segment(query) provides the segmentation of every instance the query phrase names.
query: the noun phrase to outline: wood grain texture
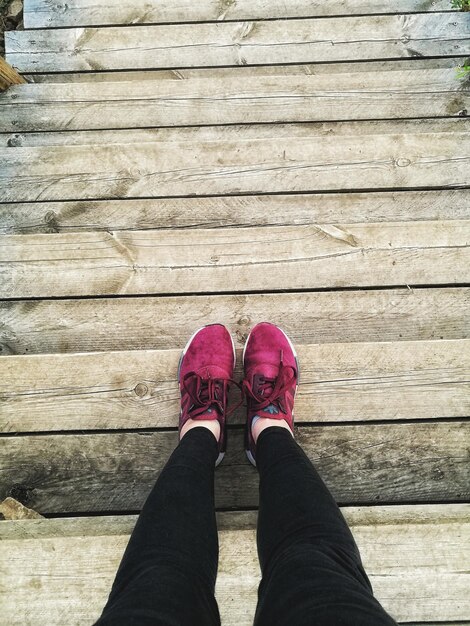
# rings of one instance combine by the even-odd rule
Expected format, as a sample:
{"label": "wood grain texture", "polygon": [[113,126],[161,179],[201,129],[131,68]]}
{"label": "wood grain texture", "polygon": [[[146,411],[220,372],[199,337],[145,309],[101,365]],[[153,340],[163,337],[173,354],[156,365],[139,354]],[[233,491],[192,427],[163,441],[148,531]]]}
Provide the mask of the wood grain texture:
{"label": "wood grain texture", "polygon": [[127,230],[209,228],[261,226],[288,226],[324,223],[346,223],[457,220],[470,219],[470,189],[397,192],[339,193],[293,195],[228,196],[197,198],[165,198],[159,199],[46,202],[0,204],[0,234],[32,234],[65,233],[87,231],[116,231]]}
{"label": "wood grain texture", "polygon": [[[0,148],[0,202],[9,202],[205,195],[220,195],[294,192],[452,187],[469,186],[470,158],[468,124],[463,120],[445,120],[443,125],[436,119],[432,125],[415,126],[414,132],[406,125],[361,123],[340,126],[328,134],[328,125],[264,126],[230,127],[203,127],[196,129],[164,129],[149,131],[91,131],[77,138],[79,145]],[[74,142],[73,138],[56,136],[70,133],[50,133],[51,142]],[[109,143],[109,134],[122,141],[124,136],[133,143]],[[101,135],[101,142],[90,149],[93,132]],[[27,141],[36,141],[29,135],[24,135]],[[40,142],[49,140],[45,132]]]}
{"label": "wood grain texture", "polygon": [[[246,143],[264,140],[287,141],[301,140],[307,137],[316,143],[320,137],[336,138],[340,142],[342,137],[354,137],[357,143],[364,137],[374,136],[408,135],[442,133],[455,135],[464,132],[469,132],[470,118],[461,118],[415,119],[294,123],[195,126],[172,128],[173,127],[113,129],[103,130],[12,133],[0,133],[0,147],[20,148],[67,146],[85,146],[125,144],[137,145],[157,142],[163,144],[184,143],[187,149],[189,144],[224,142],[233,143],[242,141]],[[5,153],[11,157],[13,152]]]}
{"label": "wood grain texture", "polygon": [[414,57],[403,59],[397,59],[385,61],[363,61],[357,62],[353,59],[345,62],[280,65],[242,66],[199,68],[168,69],[158,70],[110,71],[63,73],[37,73],[24,75],[30,83],[74,83],[132,81],[140,82],[148,80],[176,80],[210,78],[237,78],[242,82],[247,77],[283,76],[348,74],[364,72],[382,72],[387,71],[447,69],[459,67],[463,61],[462,57],[421,58]]}
{"label": "wood grain texture", "polygon": [[102,295],[159,294],[267,291],[360,286],[391,286],[463,283],[468,275],[470,252],[470,221],[433,221],[360,224],[316,224],[292,227],[265,227],[222,229],[157,230],[30,235],[5,235],[1,237],[0,256],[1,298]]}
{"label": "wood grain texture", "polygon": [[467,16],[459,11],[421,14],[263,21],[253,22],[225,22],[130,27],[82,28],[6,32],[5,39],[8,62],[24,73],[47,72],[200,67],[325,62],[354,60],[373,60],[418,57],[464,56],[470,53],[469,27]]}
{"label": "wood grain texture", "polygon": [[290,18],[341,15],[445,11],[451,7],[446,0],[399,0],[391,4],[385,0],[330,0],[326,2],[319,0],[291,0],[287,3],[283,0],[266,0],[254,2],[247,0],[201,0],[197,3],[188,3],[183,0],[151,0],[136,2],[125,0],[108,0],[98,3],[94,0],[70,0],[66,3],[52,3],[45,0],[26,0],[24,8],[25,28],[52,28],[76,26],[126,24],[186,22]]}
{"label": "wood grain texture", "polygon": [[[470,495],[468,461],[469,423],[454,421],[432,423],[419,421],[414,423],[302,426],[297,428],[297,439],[328,485],[337,501],[343,504],[395,503],[426,503],[452,501],[468,501]],[[135,511],[140,509],[157,476],[177,442],[177,432],[32,435],[0,437],[0,498],[12,496],[43,515],[61,513]],[[245,456],[242,429],[231,429],[229,450],[216,475],[216,506],[224,508],[256,508],[258,501],[258,475]]]}
{"label": "wood grain texture", "polygon": [[[133,513],[85,517],[55,517],[47,518],[47,523],[39,519],[0,524],[0,542],[34,539],[42,539],[88,537],[101,537],[125,535],[130,536],[139,515]],[[444,504],[407,504],[360,506],[347,505],[340,508],[350,528],[375,527],[386,525],[423,526],[436,527],[440,524],[468,524],[469,512],[469,503],[448,503]],[[257,524],[258,509],[241,511],[216,511],[217,526],[219,531],[233,531],[254,530]],[[420,556],[425,560],[433,558],[429,551]]]}
{"label": "wood grain texture", "polygon": [[[57,519],[23,522],[5,522],[0,525],[0,540],[4,557],[2,569],[4,587],[10,591],[2,593],[1,600],[6,623],[22,625],[33,621],[38,626],[62,625],[65,610],[68,624],[79,625],[91,623],[98,617],[105,602],[118,565],[136,518],[132,516],[109,517]],[[467,584],[469,556],[466,547],[470,538],[468,505],[419,505],[384,507],[344,507],[343,511],[357,542],[377,597],[391,614],[409,624],[410,619],[425,621],[430,626],[446,626],[445,622],[430,622],[426,620],[464,619],[470,608],[465,590]],[[218,513],[220,556],[216,595],[221,609],[222,623],[231,626],[247,626],[252,623],[256,602],[256,590],[260,577],[255,548],[256,513]]]}
{"label": "wood grain texture", "polygon": [[182,349],[203,318],[206,323],[223,323],[228,326],[238,347],[242,347],[252,326],[266,319],[283,327],[292,339],[299,344],[381,341],[397,341],[470,338],[470,288],[434,288],[390,290],[248,295],[126,298],[65,300],[15,301],[0,301],[0,355],[163,349]]}
{"label": "wood grain texture", "polygon": [[103,83],[35,84],[12,88],[0,97],[0,131],[9,132],[152,127],[165,126],[322,121],[463,116],[470,107],[470,86],[460,80],[454,68],[434,70],[387,71],[381,74],[360,72],[351,75],[283,76],[245,78],[241,83],[239,77],[206,79]]}
{"label": "wood grain texture", "polygon": [[[179,393],[176,378],[180,350],[133,351],[0,357],[0,398],[1,404],[0,431],[4,433],[104,429],[174,427],[179,408]],[[468,416],[470,408],[470,386],[468,379],[470,368],[470,340],[298,345],[302,376],[296,407],[297,423],[412,419],[454,418]],[[244,423],[244,411],[240,408],[231,423]],[[242,379],[240,357],[234,379]],[[232,395],[234,403],[240,398],[235,390]]]}

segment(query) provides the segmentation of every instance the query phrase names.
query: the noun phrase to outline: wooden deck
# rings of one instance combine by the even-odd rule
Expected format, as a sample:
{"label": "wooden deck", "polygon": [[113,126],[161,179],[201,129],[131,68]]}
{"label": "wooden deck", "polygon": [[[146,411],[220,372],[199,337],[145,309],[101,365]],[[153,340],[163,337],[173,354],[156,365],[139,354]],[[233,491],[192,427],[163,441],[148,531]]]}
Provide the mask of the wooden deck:
{"label": "wooden deck", "polygon": [[[470,82],[455,71],[470,53],[470,13],[453,11],[448,0],[202,0],[188,4],[186,0],[68,0],[64,3],[25,1],[25,30],[7,34],[7,60],[31,80],[0,95],[0,500],[11,495],[47,519],[0,521],[0,625],[90,625],[100,612],[137,513],[177,439],[178,390],[175,379],[179,351],[195,328],[215,320],[228,324],[240,350],[252,325],[266,318],[282,325],[297,343],[303,377],[296,407],[298,439],[329,485],[353,528],[377,596],[402,625],[470,626],[470,491],[469,487],[470,263]],[[224,625],[248,626],[253,619],[259,573],[255,548],[257,477],[243,452],[243,410],[231,420],[229,453],[215,476],[222,556],[217,590]]]}

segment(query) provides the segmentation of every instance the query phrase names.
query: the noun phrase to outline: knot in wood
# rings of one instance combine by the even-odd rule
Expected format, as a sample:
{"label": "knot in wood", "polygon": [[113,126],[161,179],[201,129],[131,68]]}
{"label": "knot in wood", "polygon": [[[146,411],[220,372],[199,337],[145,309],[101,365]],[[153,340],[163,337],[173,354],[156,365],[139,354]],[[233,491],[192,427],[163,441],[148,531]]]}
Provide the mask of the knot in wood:
{"label": "knot in wood", "polygon": [[55,220],[57,218],[57,214],[53,211],[52,210],[45,213],[44,220],[47,224],[48,223]]}
{"label": "knot in wood", "polygon": [[23,485],[19,484],[15,484],[10,488],[8,495],[24,505],[31,501],[34,490],[33,488]]}
{"label": "knot in wood", "polygon": [[46,225],[47,229],[47,231],[51,233],[55,233],[59,232],[59,225],[57,217],[57,214],[52,209],[51,211],[47,211],[45,215],[44,216],[44,221]]}
{"label": "knot in wood", "polygon": [[245,326],[246,326],[250,325],[251,321],[251,318],[248,316],[242,316],[238,321],[238,325]]}
{"label": "knot in wood", "polygon": [[22,145],[22,136],[18,134],[15,134],[10,137],[7,142],[7,146],[10,147],[21,147]]}
{"label": "knot in wood", "polygon": [[398,167],[406,167],[410,165],[411,164],[411,160],[407,158],[398,158],[397,160],[396,158],[395,165]]}
{"label": "knot in wood", "polygon": [[244,345],[247,339],[249,334],[247,331],[243,331],[239,329],[240,330],[236,330],[236,338],[240,345]]}
{"label": "knot in wood", "polygon": [[141,398],[147,395],[148,393],[148,386],[143,383],[139,383],[134,387],[134,392],[137,396]]}

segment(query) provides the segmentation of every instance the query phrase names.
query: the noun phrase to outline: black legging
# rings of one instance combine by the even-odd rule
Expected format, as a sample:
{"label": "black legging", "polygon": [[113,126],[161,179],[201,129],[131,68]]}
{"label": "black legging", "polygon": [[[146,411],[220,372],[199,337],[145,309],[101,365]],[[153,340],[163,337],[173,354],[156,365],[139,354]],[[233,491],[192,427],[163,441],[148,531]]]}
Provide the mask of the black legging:
{"label": "black legging", "polygon": [[[258,527],[258,551],[262,572],[255,626],[391,626],[397,624],[384,611],[373,595],[353,537],[335,501],[309,460],[287,430],[273,426],[262,432],[257,443],[257,460],[260,477],[260,505]],[[166,464],[144,506],[122,560],[106,606],[96,625],[183,626],[208,626],[221,624],[214,592],[218,562],[218,544],[214,500],[214,465],[218,452],[214,436],[205,428],[195,428],[186,434]]]}

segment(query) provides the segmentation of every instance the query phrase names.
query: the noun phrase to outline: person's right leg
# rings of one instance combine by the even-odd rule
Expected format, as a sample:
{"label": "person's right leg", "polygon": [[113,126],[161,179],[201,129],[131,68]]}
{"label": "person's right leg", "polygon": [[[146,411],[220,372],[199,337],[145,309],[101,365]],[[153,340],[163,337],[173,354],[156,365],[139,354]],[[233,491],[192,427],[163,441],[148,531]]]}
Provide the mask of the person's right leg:
{"label": "person's right leg", "polygon": [[281,330],[270,324],[263,323],[255,327],[248,338],[244,354],[245,379],[244,384],[248,406],[246,441],[248,458],[260,469],[260,502],[258,526],[258,550],[262,572],[255,626],[374,626],[393,626],[396,622],[387,615],[373,595],[369,581],[364,571],[355,541],[335,501],[311,463],[293,438],[293,406],[298,377],[298,366],[293,346]]}

